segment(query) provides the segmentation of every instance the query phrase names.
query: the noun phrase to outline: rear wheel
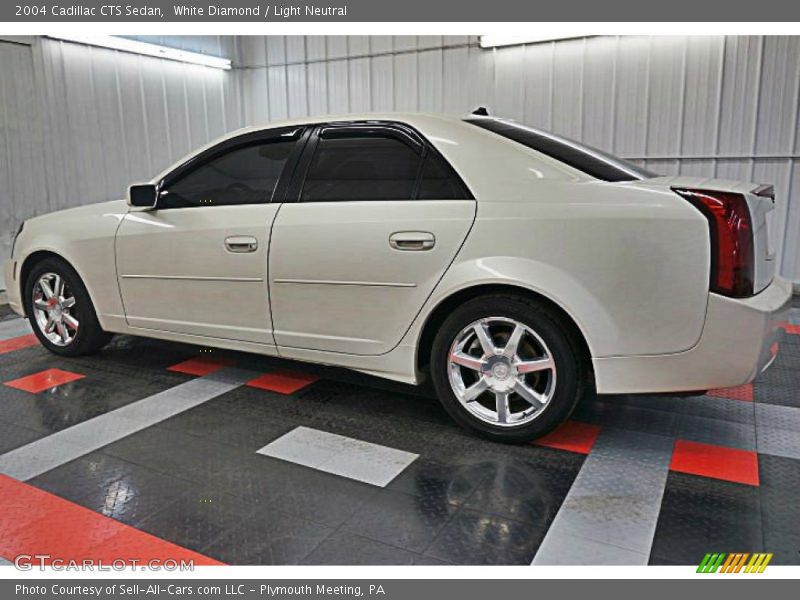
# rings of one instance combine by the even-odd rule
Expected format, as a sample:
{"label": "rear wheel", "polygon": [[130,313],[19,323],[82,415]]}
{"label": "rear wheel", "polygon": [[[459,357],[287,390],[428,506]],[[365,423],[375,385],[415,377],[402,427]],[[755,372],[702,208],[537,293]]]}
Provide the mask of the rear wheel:
{"label": "rear wheel", "polygon": [[557,313],[545,305],[521,296],[509,295],[490,295],[476,298],[464,304],[450,315],[441,326],[433,344],[431,369],[434,386],[445,409],[461,425],[483,436],[497,441],[514,442],[530,441],[549,432],[569,416],[584,389],[587,375],[577,344]]}
{"label": "rear wheel", "polygon": [[94,353],[108,343],[112,336],[101,329],[93,306],[85,287],[77,274],[71,266],[63,260],[53,257],[42,260],[33,267],[25,283],[24,297],[26,305],[26,311],[35,334],[42,344],[53,353],[65,356],[76,356]]}

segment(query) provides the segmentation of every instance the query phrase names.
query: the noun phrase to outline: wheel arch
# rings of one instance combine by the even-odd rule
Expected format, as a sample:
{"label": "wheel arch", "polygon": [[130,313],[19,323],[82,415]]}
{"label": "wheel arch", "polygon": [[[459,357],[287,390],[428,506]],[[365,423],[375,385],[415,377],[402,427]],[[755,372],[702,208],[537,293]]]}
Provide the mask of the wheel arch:
{"label": "wheel arch", "polygon": [[547,296],[519,285],[511,284],[488,283],[475,285],[460,289],[440,300],[438,304],[429,312],[423,324],[416,346],[416,354],[415,365],[418,372],[424,372],[430,364],[431,350],[436,334],[446,318],[460,304],[481,296],[493,294],[505,294],[521,296],[538,302],[545,305],[558,314],[578,345],[581,358],[585,361],[587,369],[592,370],[592,356],[584,333],[576,321],[564,308]]}

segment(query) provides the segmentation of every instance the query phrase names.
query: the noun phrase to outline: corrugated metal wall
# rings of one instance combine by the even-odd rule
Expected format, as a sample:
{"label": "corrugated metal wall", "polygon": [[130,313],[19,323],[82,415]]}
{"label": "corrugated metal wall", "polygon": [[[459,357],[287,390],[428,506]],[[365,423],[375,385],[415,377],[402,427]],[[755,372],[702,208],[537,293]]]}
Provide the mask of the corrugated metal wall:
{"label": "corrugated metal wall", "polygon": [[[0,142],[0,261],[9,256],[13,236],[22,220],[30,215],[30,205],[36,203],[37,199],[46,199],[47,195],[41,174],[44,168],[42,129],[40,125],[41,113],[31,101],[36,93],[33,72],[33,61],[29,45],[0,42]],[[0,275],[0,288],[4,287]]]}
{"label": "corrugated metal wall", "polygon": [[139,37],[139,39],[233,58],[235,69],[227,72],[44,39],[29,47],[0,43],[0,60],[6,84],[0,81],[2,138],[6,153],[0,157],[0,258],[5,257],[20,218],[61,207],[120,197],[127,183],[147,178],[194,147],[239,126],[310,114],[376,110],[467,112],[478,105],[488,105],[493,113],[546,128],[641,162],[657,172],[695,174],[775,183],[779,201],[773,224],[783,273],[800,282],[800,191],[798,99],[800,88],[800,37],[598,37],[483,51],[472,36],[249,36]]}
{"label": "corrugated metal wall", "polygon": [[[129,182],[146,180],[196,147],[243,124],[237,79],[235,73],[37,37],[31,45],[0,43],[0,124],[0,261],[10,254],[11,242],[21,219],[66,207],[122,197]],[[186,49],[233,56],[236,38],[208,36],[182,42]]]}
{"label": "corrugated metal wall", "polygon": [[241,125],[240,103],[233,73],[209,68],[52,40],[43,38],[34,48],[34,55],[40,62],[43,88],[46,173],[51,208],[121,197],[128,183],[149,179],[160,170],[198,146]]}

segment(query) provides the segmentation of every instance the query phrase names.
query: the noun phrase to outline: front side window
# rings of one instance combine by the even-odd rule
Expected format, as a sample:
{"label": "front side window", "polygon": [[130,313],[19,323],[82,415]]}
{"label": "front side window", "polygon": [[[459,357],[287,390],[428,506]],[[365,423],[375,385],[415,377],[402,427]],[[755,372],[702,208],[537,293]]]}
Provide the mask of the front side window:
{"label": "front side window", "polygon": [[159,200],[159,208],[178,208],[204,206],[216,206],[269,203],[284,167],[296,143],[293,139],[279,139],[273,140],[264,140],[233,148],[204,162],[176,180],[166,185]]}
{"label": "front side window", "polygon": [[362,200],[413,200],[421,158],[415,150],[399,139],[375,134],[362,134],[353,136],[320,138],[305,178],[301,198],[303,202]]}
{"label": "front side window", "polygon": [[465,121],[542,153],[600,180],[614,182],[641,180],[659,176],[650,172],[633,163],[606,153],[602,151],[559,136],[505,120],[492,118],[472,118]]}

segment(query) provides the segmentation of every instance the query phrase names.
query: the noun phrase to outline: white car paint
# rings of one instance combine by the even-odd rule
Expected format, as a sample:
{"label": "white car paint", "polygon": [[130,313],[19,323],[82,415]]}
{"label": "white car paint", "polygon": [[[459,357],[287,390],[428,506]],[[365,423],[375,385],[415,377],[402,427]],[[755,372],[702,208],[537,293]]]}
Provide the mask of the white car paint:
{"label": "white car paint", "polygon": [[[302,348],[359,355],[382,355],[396,347],[456,255],[474,222],[476,202],[472,200],[419,201],[401,201],[301,203],[283,205],[273,225],[270,262],[272,301],[275,341],[280,348]],[[431,250],[422,252],[400,252],[390,246],[389,238],[392,232],[432,233],[435,244]],[[355,314],[359,325],[353,325]]]}
{"label": "white car paint", "polygon": [[[599,393],[663,392],[733,386],[751,380],[768,363],[770,347],[791,294],[790,284],[774,274],[764,226],[766,209],[753,195],[748,197],[758,228],[757,280],[767,288],[749,299],[725,298],[709,292],[709,232],[705,217],[669,187],[681,185],[749,192],[754,185],[683,178],[663,178],[627,183],[601,182],[554,159],[448,115],[366,114],[311,118],[233,132],[227,138],[262,129],[332,121],[376,119],[407,123],[427,138],[457,171],[474,195],[475,201],[351,202],[203,207],[146,213],[118,200],[55,213],[27,220],[6,268],[10,305],[22,315],[19,274],[26,259],[39,250],[53,252],[70,262],[85,282],[104,330],[262,353],[347,367],[413,384],[420,380],[417,357],[426,322],[451,295],[478,285],[503,285],[536,292],[558,306],[573,320],[589,348]],[[389,234],[400,231],[432,233],[437,243],[431,252],[398,252],[389,246]],[[257,238],[258,251],[244,255],[227,253],[222,242],[231,235]],[[152,179],[159,182],[174,166]]]}
{"label": "white car paint", "polygon": [[[128,325],[132,327],[246,341],[263,344],[273,344],[269,315],[269,289],[264,270],[269,250],[268,229],[278,211],[277,204],[254,204],[250,205],[197,207],[152,212],[139,212],[125,216],[117,230],[115,251],[120,290]],[[222,241],[233,236],[249,236],[260,242],[254,253],[231,253],[226,248]]]}

